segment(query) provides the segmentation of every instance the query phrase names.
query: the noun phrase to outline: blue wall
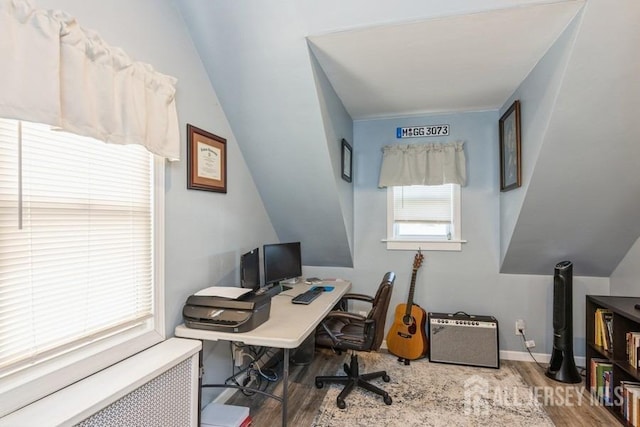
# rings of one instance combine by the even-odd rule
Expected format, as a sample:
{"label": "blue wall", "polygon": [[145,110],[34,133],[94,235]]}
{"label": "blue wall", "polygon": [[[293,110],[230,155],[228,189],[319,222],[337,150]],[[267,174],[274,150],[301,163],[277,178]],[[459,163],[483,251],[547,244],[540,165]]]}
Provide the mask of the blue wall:
{"label": "blue wall", "polygon": [[[516,275],[499,274],[500,250],[500,195],[498,189],[497,111],[472,113],[363,121],[356,122],[353,128],[354,176],[352,190],[339,188],[345,228],[353,227],[353,239],[350,243],[355,268],[305,267],[305,275],[342,277],[353,281],[354,291],[370,293],[375,290],[384,272],[392,270],[398,274],[391,306],[406,301],[414,253],[409,251],[388,251],[381,241],[386,235],[386,191],[377,188],[382,145],[396,143],[394,130],[398,126],[444,123],[451,124],[451,140],[465,140],[468,165],[468,185],[462,189],[462,237],[468,241],[461,252],[428,252],[417,279],[416,301],[428,311],[451,312],[461,310],[469,313],[493,315],[499,319],[501,349],[525,352],[521,339],[514,334],[515,319],[524,319],[527,324],[527,337],[536,340],[535,352],[551,353],[551,276]],[[229,191],[226,195],[186,189],[186,161],[168,164],[166,182],[166,288],[165,299],[167,335],[171,336],[175,325],[181,323],[181,308],[187,296],[200,288],[215,284],[234,284],[238,279],[239,254],[265,242],[278,241],[275,232],[225,114],[178,12],[171,0],[88,2],[80,0],[37,0],[36,6],[66,10],[78,18],[81,25],[98,31],[109,44],[122,47],[135,59],[151,63],[158,71],[178,77],[178,110],[183,132],[183,155],[186,123],[191,123],[228,139]],[[584,354],[584,294],[609,294],[608,279],[575,277],[574,282],[574,319],[576,354]],[[342,123],[343,113],[332,98],[328,88],[323,88],[325,132],[336,139],[349,131],[349,126]],[[227,345],[221,343],[207,347],[207,380],[220,380],[229,375]],[[328,145],[331,166],[335,168],[335,148]],[[353,202],[353,225],[349,224],[349,203]],[[326,117],[330,117],[332,133],[327,131]],[[305,194],[295,194],[295,202],[299,204]],[[312,186],[313,175],[304,182]],[[330,7],[322,13],[331,14]]]}
{"label": "blue wall", "polygon": [[311,52],[310,58],[314,75],[327,143],[328,155],[332,166],[336,189],[339,196],[341,210],[349,245],[350,255],[353,255],[353,242],[354,224],[353,185],[342,179],[342,139],[346,140],[349,144],[353,144],[353,121],[333,88],[326,75]]}
{"label": "blue wall", "polygon": [[[462,238],[468,241],[460,252],[426,252],[424,264],[417,274],[415,301],[429,312],[449,312],[464,311],[470,314],[493,315],[498,319],[500,327],[500,346],[503,351],[526,352],[521,337],[515,335],[515,319],[524,319],[526,323],[526,337],[537,341],[533,353],[550,354],[552,347],[552,277],[554,265],[549,265],[549,276],[500,274],[499,171],[497,125],[499,116],[497,111],[363,121],[354,122],[354,146],[355,269],[306,269],[307,274],[336,276],[352,280],[355,292],[374,292],[385,271],[393,270],[398,274],[392,300],[392,307],[407,300],[414,251],[388,251],[381,239],[386,237],[386,190],[377,188],[381,156],[381,146],[408,141],[395,139],[395,127],[446,123],[451,125],[451,136],[446,138],[411,138],[410,143],[431,142],[464,141],[467,161],[468,183],[461,191],[462,215]],[[575,354],[584,355],[584,307],[586,294],[609,294],[609,279],[574,277],[574,320]],[[393,310],[389,311],[387,328],[393,320]]]}
{"label": "blue wall", "polygon": [[640,239],[638,239],[610,277],[611,295],[640,297]]}

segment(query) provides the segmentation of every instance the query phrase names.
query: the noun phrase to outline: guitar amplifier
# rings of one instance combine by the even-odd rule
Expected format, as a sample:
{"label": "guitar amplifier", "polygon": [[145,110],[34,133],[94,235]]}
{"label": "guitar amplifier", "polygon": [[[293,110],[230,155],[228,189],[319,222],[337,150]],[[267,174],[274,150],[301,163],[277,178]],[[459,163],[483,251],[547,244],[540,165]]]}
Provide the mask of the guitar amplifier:
{"label": "guitar amplifier", "polygon": [[483,367],[499,368],[498,321],[492,316],[477,316],[459,312],[454,314],[436,313],[429,313],[429,331],[430,351],[429,358],[430,362],[436,362]]}

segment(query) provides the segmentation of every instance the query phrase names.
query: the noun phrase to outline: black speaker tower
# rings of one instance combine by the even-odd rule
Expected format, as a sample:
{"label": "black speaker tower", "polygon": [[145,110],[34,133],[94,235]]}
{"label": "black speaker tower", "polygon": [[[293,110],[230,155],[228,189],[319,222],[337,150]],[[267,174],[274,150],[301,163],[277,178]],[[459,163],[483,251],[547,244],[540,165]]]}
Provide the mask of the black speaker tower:
{"label": "black speaker tower", "polygon": [[573,352],[572,311],[572,276],[573,264],[569,261],[564,261],[559,263],[555,266],[553,304],[553,325],[554,331],[553,346],[553,350],[550,362],[546,372],[546,376],[560,382],[567,383],[580,383],[582,379],[575,364]]}

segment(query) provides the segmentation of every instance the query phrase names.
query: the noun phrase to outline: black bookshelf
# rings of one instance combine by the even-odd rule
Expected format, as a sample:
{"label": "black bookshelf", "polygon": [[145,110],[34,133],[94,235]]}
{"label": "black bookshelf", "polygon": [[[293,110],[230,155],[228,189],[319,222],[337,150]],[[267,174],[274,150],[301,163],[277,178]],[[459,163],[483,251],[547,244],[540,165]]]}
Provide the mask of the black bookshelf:
{"label": "black bookshelf", "polygon": [[[586,367],[586,386],[589,391],[591,384],[591,358],[607,359],[613,365],[613,386],[615,391],[622,381],[640,381],[640,371],[629,364],[626,352],[626,332],[640,332],[640,310],[635,309],[635,305],[640,303],[640,298],[634,297],[610,296],[600,296],[586,295]],[[610,311],[613,315],[612,327],[613,333],[611,343],[612,351],[608,351],[604,348],[595,344],[595,316],[596,310],[601,308]],[[621,402],[615,399],[612,406],[604,406],[614,414],[621,424],[629,425],[623,416]]]}

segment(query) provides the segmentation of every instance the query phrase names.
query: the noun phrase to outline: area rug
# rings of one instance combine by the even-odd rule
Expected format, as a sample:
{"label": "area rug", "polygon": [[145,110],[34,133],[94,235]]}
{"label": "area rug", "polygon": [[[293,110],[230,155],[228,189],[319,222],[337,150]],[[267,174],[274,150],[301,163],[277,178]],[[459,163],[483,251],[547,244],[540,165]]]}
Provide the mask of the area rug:
{"label": "area rug", "polygon": [[[430,363],[426,360],[412,361],[408,366],[398,362],[396,357],[386,353],[359,353],[361,373],[386,370],[391,379],[388,384],[379,379],[372,382],[388,392],[393,400],[392,405],[385,405],[380,397],[361,388],[354,389],[346,399],[347,408],[339,409],[336,404],[336,398],[342,388],[339,384],[324,385],[329,388],[312,426],[319,427],[359,426],[495,426],[550,426],[554,425],[538,401],[536,396],[513,367],[503,365],[500,369],[482,368],[436,363]],[[336,375],[344,375],[341,369]]]}

